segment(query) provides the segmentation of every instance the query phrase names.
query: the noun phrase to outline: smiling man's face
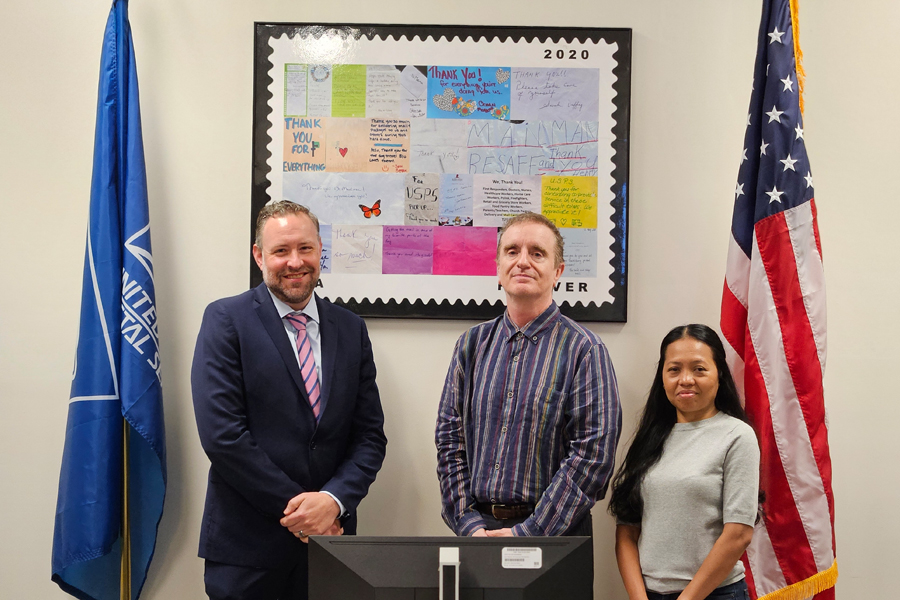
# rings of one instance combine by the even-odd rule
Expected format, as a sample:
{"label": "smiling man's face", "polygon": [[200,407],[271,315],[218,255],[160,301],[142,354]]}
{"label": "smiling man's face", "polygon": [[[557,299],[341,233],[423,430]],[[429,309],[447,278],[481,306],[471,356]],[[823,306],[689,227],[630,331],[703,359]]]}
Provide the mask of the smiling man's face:
{"label": "smiling man's face", "polygon": [[275,296],[296,310],[300,310],[306,306],[319,279],[322,244],[313,221],[303,213],[271,217],[264,224],[260,238],[261,246],[253,244],[253,256],[263,275],[264,282]]}

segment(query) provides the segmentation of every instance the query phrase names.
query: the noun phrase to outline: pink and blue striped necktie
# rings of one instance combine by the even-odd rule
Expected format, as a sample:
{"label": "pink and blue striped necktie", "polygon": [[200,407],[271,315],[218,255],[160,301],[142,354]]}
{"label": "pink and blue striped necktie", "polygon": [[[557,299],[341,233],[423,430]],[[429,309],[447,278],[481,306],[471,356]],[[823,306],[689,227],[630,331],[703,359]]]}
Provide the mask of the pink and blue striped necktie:
{"label": "pink and blue striped necktie", "polygon": [[315,359],[307,331],[308,316],[301,313],[290,313],[284,317],[297,331],[296,347],[302,376],[312,410],[317,421],[320,417],[320,391]]}

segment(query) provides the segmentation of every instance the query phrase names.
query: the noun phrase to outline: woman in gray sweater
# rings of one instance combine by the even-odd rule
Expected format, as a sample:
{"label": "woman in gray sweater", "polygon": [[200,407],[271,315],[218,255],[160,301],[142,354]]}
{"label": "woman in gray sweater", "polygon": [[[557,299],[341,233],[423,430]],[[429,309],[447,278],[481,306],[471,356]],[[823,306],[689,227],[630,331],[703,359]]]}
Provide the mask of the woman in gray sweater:
{"label": "woman in gray sweater", "polygon": [[724,348],[717,334],[708,326],[695,324],[677,327],[668,333],[661,344],[658,367],[638,429],[621,468],[614,478],[609,511],[617,518],[616,553],[619,570],[630,600],[702,600],[749,599],[741,556],[749,545],[758,510],[759,445],[742,407],[726,361]]}

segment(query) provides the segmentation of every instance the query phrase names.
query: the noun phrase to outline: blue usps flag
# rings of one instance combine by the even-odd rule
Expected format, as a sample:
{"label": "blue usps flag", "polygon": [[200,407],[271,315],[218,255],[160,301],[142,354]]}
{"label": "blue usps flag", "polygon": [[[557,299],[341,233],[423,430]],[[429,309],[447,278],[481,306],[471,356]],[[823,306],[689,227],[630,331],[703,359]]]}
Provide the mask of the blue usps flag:
{"label": "blue usps flag", "polygon": [[129,425],[128,503],[133,600],[139,597],[153,553],[166,489],[165,442],[153,266],[150,241],[148,203],[135,62],[125,0],[114,0],[105,32],[102,51],[89,219],[84,268],[80,324],[59,487],[52,555],[52,580],[68,593],[80,599],[119,600],[123,521],[123,418]]}

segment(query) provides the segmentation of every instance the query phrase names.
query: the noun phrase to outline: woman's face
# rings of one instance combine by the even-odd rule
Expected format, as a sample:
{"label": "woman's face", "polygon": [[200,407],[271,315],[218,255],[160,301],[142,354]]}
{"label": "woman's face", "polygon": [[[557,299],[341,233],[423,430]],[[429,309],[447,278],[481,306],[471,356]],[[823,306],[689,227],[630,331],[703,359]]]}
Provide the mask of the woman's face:
{"label": "woman's face", "polygon": [[677,422],[681,423],[698,421],[712,417],[718,412],[715,406],[719,380],[718,373],[711,350],[707,345],[693,338],[685,337],[670,344],[666,349],[662,375],[663,385],[668,399],[677,411]]}

